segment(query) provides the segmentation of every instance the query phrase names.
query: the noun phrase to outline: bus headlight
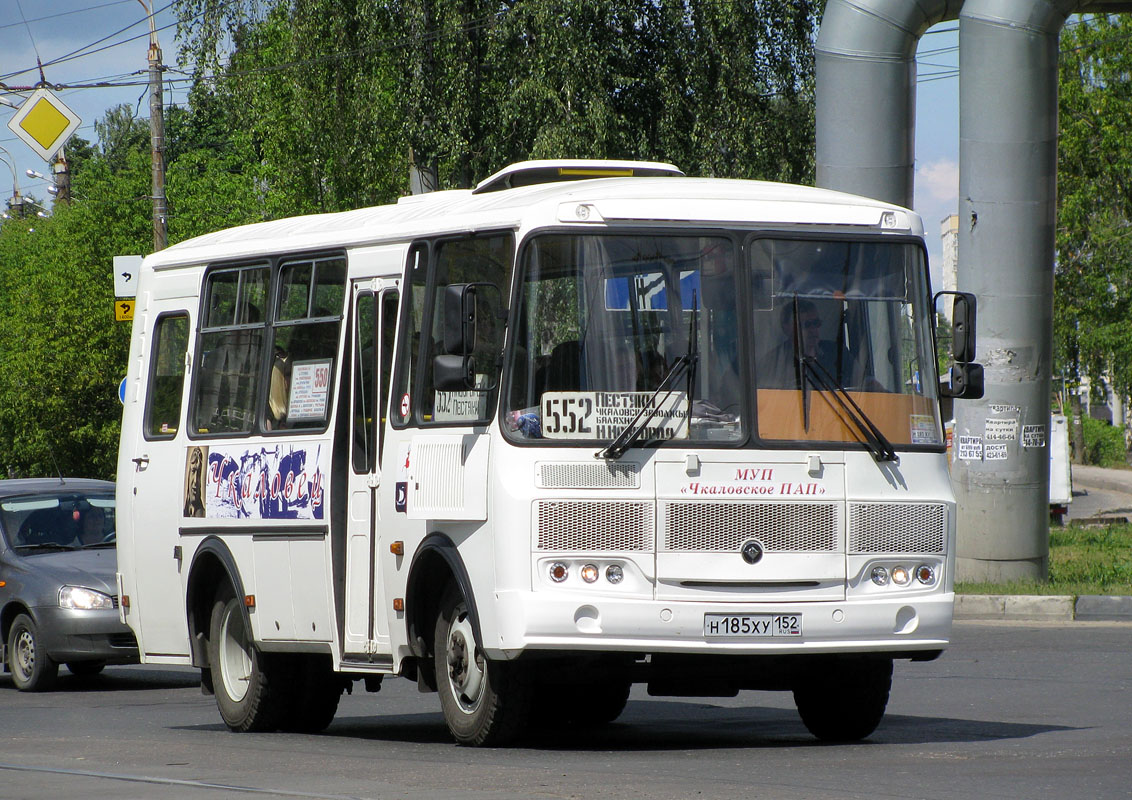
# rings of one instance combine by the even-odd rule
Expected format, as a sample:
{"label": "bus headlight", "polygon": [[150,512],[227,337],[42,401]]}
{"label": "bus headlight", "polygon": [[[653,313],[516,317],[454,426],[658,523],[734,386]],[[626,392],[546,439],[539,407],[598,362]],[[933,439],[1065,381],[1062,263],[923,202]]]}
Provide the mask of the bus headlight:
{"label": "bus headlight", "polygon": [[906,586],[911,580],[911,575],[907,567],[901,566],[897,566],[892,569],[891,574],[892,581],[897,585],[902,586]]}
{"label": "bus headlight", "polygon": [[553,562],[549,568],[549,576],[553,582],[560,583],[566,580],[569,574],[568,566],[562,562]]}
{"label": "bus headlight", "polygon": [[881,565],[873,568],[871,575],[872,582],[879,586],[887,585],[889,581],[889,574],[887,569]]}
{"label": "bus headlight", "polygon": [[607,567],[606,572],[606,578],[608,582],[615,585],[621,583],[624,578],[624,573],[623,569],[620,565],[614,564]]}
{"label": "bus headlight", "polygon": [[599,571],[596,565],[590,564],[586,564],[581,569],[580,573],[583,580],[587,583],[593,583],[599,578]]}

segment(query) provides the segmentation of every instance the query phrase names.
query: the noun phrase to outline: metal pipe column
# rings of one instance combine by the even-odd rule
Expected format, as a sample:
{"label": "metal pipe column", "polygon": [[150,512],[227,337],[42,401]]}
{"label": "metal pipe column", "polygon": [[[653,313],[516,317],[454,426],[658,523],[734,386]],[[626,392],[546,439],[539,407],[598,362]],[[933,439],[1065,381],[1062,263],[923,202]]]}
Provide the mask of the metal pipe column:
{"label": "metal pipe column", "polygon": [[930,26],[957,17],[962,0],[829,0],[823,16],[816,46],[816,185],[870,197],[909,207],[913,205],[916,54],[918,40]]}
{"label": "metal pipe column", "polygon": [[1053,281],[1056,212],[1058,35],[1074,3],[1063,0],[966,0],[960,14],[960,125],[959,286],[979,297],[978,359],[985,366],[986,392],[981,402],[957,402],[952,477],[958,503],[957,570],[959,579],[998,582],[1022,578],[1043,579],[1048,575],[1049,471],[1047,443],[1050,408]]}

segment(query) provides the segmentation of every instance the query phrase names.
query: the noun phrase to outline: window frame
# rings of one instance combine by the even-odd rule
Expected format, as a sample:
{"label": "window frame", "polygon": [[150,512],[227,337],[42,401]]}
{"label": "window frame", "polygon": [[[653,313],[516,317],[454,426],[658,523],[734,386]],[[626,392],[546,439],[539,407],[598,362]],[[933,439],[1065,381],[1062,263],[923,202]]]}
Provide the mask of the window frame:
{"label": "window frame", "polygon": [[[188,309],[179,309],[160,313],[154,321],[151,337],[153,343],[150,350],[147,371],[145,399],[142,421],[142,436],[147,441],[167,441],[175,439],[179,431],[186,427],[188,420],[186,412],[185,393],[186,387],[192,385],[190,368],[185,362],[194,338],[191,315]],[[181,395],[178,406],[177,428],[172,433],[160,434],[151,433],[150,426],[153,411],[159,353],[163,338],[161,334],[163,322],[182,317],[186,323],[185,338],[185,348],[180,357],[183,371],[181,377]]]}
{"label": "window frame", "polygon": [[[403,419],[390,417],[392,426],[397,429],[422,428],[484,427],[493,424],[498,415],[502,393],[502,368],[494,389],[487,390],[495,395],[494,408],[489,407],[484,416],[473,420],[425,420],[421,411],[421,399],[424,387],[424,370],[430,367],[429,353],[437,300],[437,256],[447,244],[494,238],[507,238],[510,243],[510,261],[503,279],[498,285],[501,301],[505,304],[510,300],[517,262],[516,231],[512,228],[492,228],[486,230],[416,239],[409,243],[406,259],[403,284],[400,288],[399,322],[394,367],[390,383],[389,408],[395,402],[391,391],[395,388],[408,392],[410,402],[409,414]],[[413,291],[412,260],[417,252],[426,253],[424,291],[419,338],[415,351],[411,353]],[[505,353],[512,310],[508,306],[500,343],[500,354]],[[411,367],[408,376],[405,370]]]}
{"label": "window frame", "polygon": [[[306,261],[316,265],[319,261],[340,260],[344,265],[342,289],[345,305],[351,302],[349,287],[349,261],[345,249],[277,253],[251,259],[212,263],[207,266],[201,279],[197,321],[192,337],[194,348],[189,386],[189,400],[185,420],[187,436],[192,441],[287,436],[295,437],[323,435],[330,429],[335,415],[336,394],[343,362],[342,352],[346,310],[339,308],[334,315],[284,320],[278,325],[282,290],[281,273],[286,266]],[[300,327],[305,324],[335,322],[338,326],[327,400],[327,413],[322,425],[271,430],[265,427],[276,329]],[[253,408],[255,420],[248,431],[201,432],[194,424],[200,401],[201,360],[203,356],[202,340],[205,335],[221,331],[241,331],[262,330],[263,340],[256,370],[256,384]],[[267,267],[267,281],[262,322],[207,327],[207,318],[210,287],[209,281],[218,273],[239,270],[250,270]],[[308,310],[313,298],[308,297]]]}

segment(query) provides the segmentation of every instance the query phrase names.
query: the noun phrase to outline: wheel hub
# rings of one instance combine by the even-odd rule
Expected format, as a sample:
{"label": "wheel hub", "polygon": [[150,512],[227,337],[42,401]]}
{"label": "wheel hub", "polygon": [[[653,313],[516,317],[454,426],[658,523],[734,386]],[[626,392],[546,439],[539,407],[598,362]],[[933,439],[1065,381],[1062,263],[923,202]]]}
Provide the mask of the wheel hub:
{"label": "wheel hub", "polygon": [[16,665],[21,672],[24,679],[33,673],[35,665],[35,646],[34,639],[28,631],[24,630],[19,633],[16,644]]}
{"label": "wheel hub", "polygon": [[477,653],[470,624],[465,613],[457,616],[453,621],[449,632],[446,659],[448,667],[448,680],[454,696],[465,713],[472,713],[478,705],[483,693],[484,675],[484,664],[482,655]]}

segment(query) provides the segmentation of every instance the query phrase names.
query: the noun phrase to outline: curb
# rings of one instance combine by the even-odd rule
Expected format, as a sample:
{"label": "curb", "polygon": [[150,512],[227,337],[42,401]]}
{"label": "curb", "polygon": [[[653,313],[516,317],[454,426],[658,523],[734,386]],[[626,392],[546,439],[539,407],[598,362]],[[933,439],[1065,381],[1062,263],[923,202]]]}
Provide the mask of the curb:
{"label": "curb", "polygon": [[1070,595],[1050,596],[1006,595],[955,595],[954,618],[958,620],[994,620],[998,619],[1044,621],[1113,621],[1132,622],[1132,597],[1085,595],[1075,597]]}

